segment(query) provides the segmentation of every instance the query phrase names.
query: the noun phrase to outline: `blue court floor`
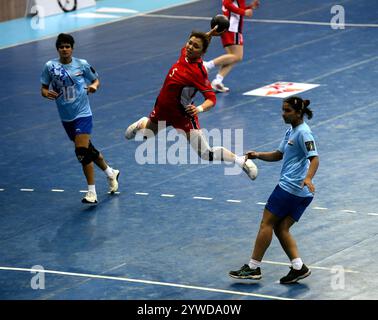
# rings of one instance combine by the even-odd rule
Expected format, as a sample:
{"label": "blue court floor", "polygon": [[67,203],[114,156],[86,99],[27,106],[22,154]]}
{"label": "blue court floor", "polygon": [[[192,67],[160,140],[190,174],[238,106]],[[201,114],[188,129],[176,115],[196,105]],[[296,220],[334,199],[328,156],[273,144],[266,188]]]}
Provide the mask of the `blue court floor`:
{"label": "blue court floor", "polygon": [[[0,168],[0,299],[61,300],[65,299],[114,300],[282,300],[286,299],[307,300],[378,300],[378,247],[378,97],[377,90],[378,58],[378,3],[374,1],[338,1],[345,11],[345,29],[332,29],[332,0],[282,0],[263,1],[253,17],[245,22],[244,41],[244,58],[224,80],[231,93],[217,95],[217,105],[212,111],[200,115],[201,126],[214,132],[231,133],[230,148],[235,151],[271,151],[277,147],[287,128],[281,117],[281,99],[242,94],[278,81],[320,84],[300,96],[310,100],[314,118],[308,122],[316,137],[320,154],[320,167],[314,180],[317,190],[314,200],[292,232],[297,241],[302,258],[312,270],[311,276],[292,286],[279,285],[278,280],[289,271],[289,262],[275,237],[262,263],[263,280],[246,284],[228,278],[228,272],[248,262],[266,201],[278,181],[281,164],[258,161],[259,175],[255,181],[249,180],[245,174],[225,175],[231,165],[202,163],[198,164],[139,164],[136,158],[143,142],[124,140],[124,131],[128,125],[151,111],[168,69],[173,64],[192,29],[208,31],[210,18],[221,11],[220,1],[161,1],[159,7],[139,7],[140,1],[130,1],[123,7],[135,10],[135,14],[87,24],[59,25],[49,34],[31,34],[25,39],[17,29],[17,23],[6,28],[0,24],[1,39],[0,52]],[[113,167],[121,170],[119,194],[108,195],[106,177],[100,170],[96,170],[96,185],[99,201],[97,207],[85,207],[80,200],[87,187],[71,143],[66,137],[54,103],[40,97],[40,75],[45,62],[57,56],[54,43],[57,32],[72,32],[76,41],[75,56],[87,59],[100,75],[101,89],[90,97],[94,119],[93,142]],[[224,52],[219,39],[214,37],[205,58],[210,60]],[[169,129],[154,141],[156,146],[173,131]],[[155,163],[167,154],[155,147]],[[35,288],[36,276],[44,275],[43,287]],[[11,31],[20,36],[10,43],[4,40]],[[235,140],[236,130],[242,130],[243,141]],[[62,15],[49,22],[70,20],[68,16]],[[119,2],[103,5],[117,7]],[[217,74],[211,71],[210,79]]]}

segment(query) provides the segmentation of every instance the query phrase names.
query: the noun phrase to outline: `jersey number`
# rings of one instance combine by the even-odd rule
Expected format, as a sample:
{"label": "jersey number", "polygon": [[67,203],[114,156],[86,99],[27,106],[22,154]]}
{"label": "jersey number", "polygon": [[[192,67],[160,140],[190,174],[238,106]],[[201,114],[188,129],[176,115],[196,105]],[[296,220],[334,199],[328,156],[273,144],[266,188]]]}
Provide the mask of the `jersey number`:
{"label": "jersey number", "polygon": [[70,101],[75,100],[76,97],[75,92],[75,87],[73,86],[65,86],[67,87],[62,87],[64,100],[66,101]]}
{"label": "jersey number", "polygon": [[173,77],[176,70],[177,72],[178,70],[178,68],[174,68],[171,73],[171,74],[168,75],[171,77]]}

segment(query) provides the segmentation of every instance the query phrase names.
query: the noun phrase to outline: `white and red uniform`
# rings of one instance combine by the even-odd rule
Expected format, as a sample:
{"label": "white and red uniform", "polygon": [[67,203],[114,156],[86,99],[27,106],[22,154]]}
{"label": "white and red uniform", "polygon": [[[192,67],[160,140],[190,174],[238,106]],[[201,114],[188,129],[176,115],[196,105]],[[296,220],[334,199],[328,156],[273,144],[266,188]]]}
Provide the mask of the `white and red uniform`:
{"label": "white and red uniform", "polygon": [[221,35],[222,43],[224,47],[232,45],[243,45],[243,37],[242,33],[243,27],[243,17],[244,19],[246,9],[251,9],[252,7],[251,5],[247,6],[245,0],[222,0],[222,10],[224,15],[228,17],[230,24],[229,29]]}
{"label": "white and red uniform", "polygon": [[188,133],[191,129],[200,129],[200,127],[197,115],[193,116],[189,116],[185,111],[185,106],[192,104],[195,95],[197,91],[201,92],[205,99],[209,99],[215,104],[217,99],[209,81],[207,72],[203,65],[202,59],[200,58],[193,62],[189,62],[186,56],[186,47],[181,49],[181,55],[179,59],[170,69],[166,77],[162,88],[157,99],[153,110],[148,117],[155,123],[159,121],[166,121],[168,126],[173,126],[174,128],[183,130]]}

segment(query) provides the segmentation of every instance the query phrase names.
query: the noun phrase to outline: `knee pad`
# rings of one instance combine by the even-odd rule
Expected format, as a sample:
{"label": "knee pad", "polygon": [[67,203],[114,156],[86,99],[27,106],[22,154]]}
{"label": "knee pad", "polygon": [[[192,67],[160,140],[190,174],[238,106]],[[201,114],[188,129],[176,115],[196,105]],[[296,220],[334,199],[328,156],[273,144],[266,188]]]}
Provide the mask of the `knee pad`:
{"label": "knee pad", "polygon": [[84,166],[89,164],[98,158],[100,153],[99,152],[97,149],[96,150],[90,141],[88,148],[84,147],[81,147],[75,148],[75,152],[78,160]]}

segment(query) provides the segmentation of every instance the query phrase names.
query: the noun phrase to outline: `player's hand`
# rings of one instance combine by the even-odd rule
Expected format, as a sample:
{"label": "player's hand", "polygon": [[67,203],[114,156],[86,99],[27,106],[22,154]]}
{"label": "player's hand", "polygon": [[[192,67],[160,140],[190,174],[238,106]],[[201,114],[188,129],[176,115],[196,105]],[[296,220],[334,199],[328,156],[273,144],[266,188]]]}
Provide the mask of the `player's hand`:
{"label": "player's hand", "polygon": [[87,88],[87,94],[91,93],[95,93],[97,90],[97,86],[95,85],[89,85]]}
{"label": "player's hand", "polygon": [[57,92],[50,90],[45,89],[43,92],[44,93],[44,97],[46,97],[46,98],[51,100],[55,100],[59,95]]}
{"label": "player's hand", "polygon": [[198,112],[198,111],[195,105],[189,104],[191,105],[187,105],[185,108],[186,113],[190,116],[194,116],[199,113]]}
{"label": "player's hand", "polygon": [[253,13],[253,10],[251,9],[246,9],[245,12],[245,16],[248,17],[252,17]]}
{"label": "player's hand", "polygon": [[313,184],[311,179],[309,178],[305,178],[303,182],[302,183],[302,188],[306,185],[311,193],[315,193],[315,186]]}
{"label": "player's hand", "polygon": [[257,159],[258,157],[258,152],[254,151],[248,151],[245,155],[246,159]]}
{"label": "player's hand", "polygon": [[216,26],[205,34],[208,36],[206,37],[211,38],[213,36],[219,36],[225,32],[226,30],[227,32],[226,28],[225,30],[221,32],[217,32],[217,26]]}

